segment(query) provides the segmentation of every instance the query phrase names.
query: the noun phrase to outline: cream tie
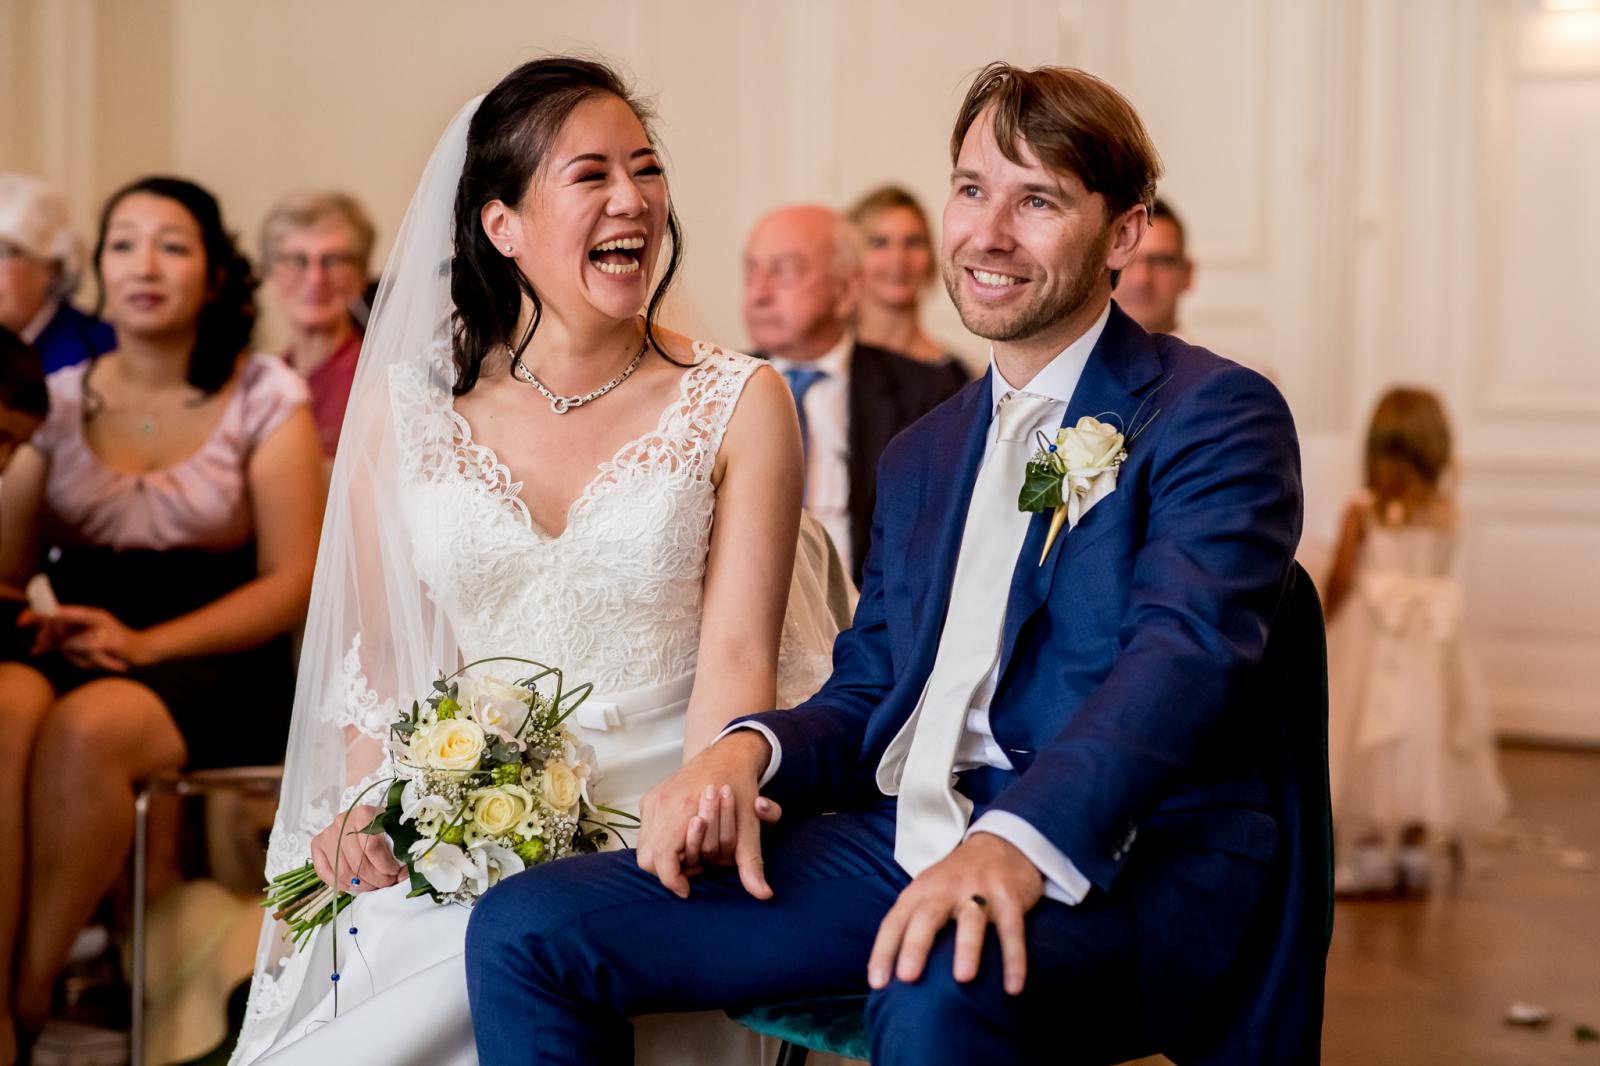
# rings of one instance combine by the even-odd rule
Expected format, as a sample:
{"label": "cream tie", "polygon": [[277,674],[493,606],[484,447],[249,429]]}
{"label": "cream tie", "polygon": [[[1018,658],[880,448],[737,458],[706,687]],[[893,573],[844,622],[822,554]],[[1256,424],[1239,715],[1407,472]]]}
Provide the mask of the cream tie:
{"label": "cream tie", "polygon": [[1045,422],[1056,400],[1014,391],[1003,398],[997,410],[998,436],[976,479],[966,517],[948,610],[931,673],[916,710],[889,746],[877,771],[878,786],[887,794],[898,794],[895,858],[912,877],[947,856],[961,840],[970,820],[972,801],[954,790],[954,762],[974,691],[998,661],[1007,597],[1032,515],[1017,509],[1027,461],[1035,450],[1030,436]]}

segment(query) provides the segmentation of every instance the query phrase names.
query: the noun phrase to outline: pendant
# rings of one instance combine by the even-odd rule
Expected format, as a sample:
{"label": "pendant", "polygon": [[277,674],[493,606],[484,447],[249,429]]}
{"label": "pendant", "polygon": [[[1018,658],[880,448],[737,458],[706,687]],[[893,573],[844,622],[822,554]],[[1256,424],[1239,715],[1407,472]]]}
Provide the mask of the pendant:
{"label": "pendant", "polygon": [[159,424],[154,412],[147,412],[142,419],[140,423],[140,432],[146,438],[153,438],[157,433],[159,429]]}

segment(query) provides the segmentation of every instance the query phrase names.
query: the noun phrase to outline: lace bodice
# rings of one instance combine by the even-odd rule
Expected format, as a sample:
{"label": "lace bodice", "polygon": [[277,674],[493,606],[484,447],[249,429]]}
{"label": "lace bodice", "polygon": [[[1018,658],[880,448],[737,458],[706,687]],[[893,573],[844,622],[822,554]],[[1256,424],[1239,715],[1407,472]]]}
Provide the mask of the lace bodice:
{"label": "lace bodice", "polygon": [[[572,506],[563,532],[555,537],[536,526],[519,495],[521,488],[491,449],[473,440],[468,423],[450,406],[437,406],[427,415],[434,423],[418,434],[419,449],[405,509],[419,571],[431,595],[448,615],[466,658],[510,653],[561,665],[572,679],[593,681],[598,691],[622,691],[661,683],[693,672],[699,636],[702,592],[715,496],[711,477],[717,449],[743,387],[760,361],[697,343],[695,367],[684,372],[677,399],[662,413],[656,429],[625,444],[596,474]],[[422,409],[424,398],[414,394],[396,408]],[[422,383],[397,378],[396,389],[411,389]]]}

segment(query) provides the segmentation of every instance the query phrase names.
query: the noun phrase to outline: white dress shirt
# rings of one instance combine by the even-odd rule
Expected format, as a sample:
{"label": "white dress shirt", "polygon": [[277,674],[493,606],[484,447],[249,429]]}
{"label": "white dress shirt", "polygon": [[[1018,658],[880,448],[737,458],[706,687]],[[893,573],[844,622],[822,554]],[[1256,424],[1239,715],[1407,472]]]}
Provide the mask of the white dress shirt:
{"label": "white dress shirt", "polygon": [[805,458],[805,508],[822,524],[837,547],[845,573],[850,573],[854,561],[850,530],[849,412],[850,357],[856,339],[847,331],[834,346],[817,359],[807,362],[774,357],[770,361],[779,372],[807,368],[824,371],[825,375],[808,389],[803,400],[807,425],[808,453]]}
{"label": "white dress shirt", "polygon": [[[1008,841],[1020,850],[1044,875],[1046,897],[1071,905],[1083,901],[1091,886],[1081,871],[1032,824],[1011,812],[990,810],[974,821],[966,833],[986,832]],[[1018,390],[1053,399],[1052,424],[1060,424],[1088,359],[1109,318],[1109,303],[1094,324],[1022,387],[1007,383],[991,354],[991,402],[989,434],[984,455],[985,463],[993,449],[997,427],[994,410],[1008,393]],[[974,692],[967,714],[965,730],[957,748],[954,770],[959,771],[985,765],[1012,770],[1012,762],[994,738],[990,720],[990,704],[998,683],[998,656]],[[778,772],[782,751],[775,733],[759,723],[751,722],[732,726],[721,735],[742,728],[753,728],[765,736],[773,751],[760,783],[764,785]],[[997,631],[1004,619],[992,620]],[[969,618],[963,624],[979,624]]]}

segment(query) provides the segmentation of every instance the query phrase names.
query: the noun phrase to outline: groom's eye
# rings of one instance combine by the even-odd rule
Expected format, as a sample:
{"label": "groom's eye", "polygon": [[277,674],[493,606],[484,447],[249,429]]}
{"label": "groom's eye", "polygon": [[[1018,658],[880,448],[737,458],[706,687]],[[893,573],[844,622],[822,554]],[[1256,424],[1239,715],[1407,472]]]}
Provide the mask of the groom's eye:
{"label": "groom's eye", "polygon": [[976,185],[970,184],[960,186],[959,195],[969,198],[974,198],[979,195],[980,191]]}
{"label": "groom's eye", "polygon": [[1039,196],[1032,196],[1027,199],[1027,204],[1030,208],[1039,209],[1044,209],[1050,207],[1050,202]]}

